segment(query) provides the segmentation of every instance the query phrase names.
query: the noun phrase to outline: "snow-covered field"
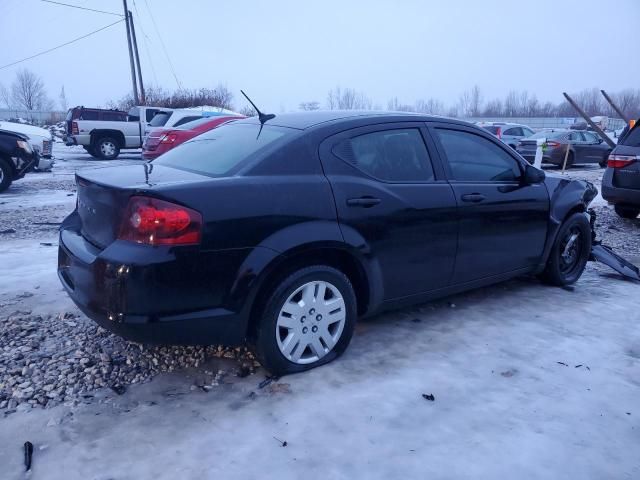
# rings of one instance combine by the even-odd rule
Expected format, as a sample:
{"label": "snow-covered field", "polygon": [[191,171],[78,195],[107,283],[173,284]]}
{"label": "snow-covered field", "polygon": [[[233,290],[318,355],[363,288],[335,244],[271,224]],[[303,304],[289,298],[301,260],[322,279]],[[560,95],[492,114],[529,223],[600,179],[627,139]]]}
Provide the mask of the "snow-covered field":
{"label": "snow-covered field", "polygon": [[[342,359],[304,374],[286,377],[261,386],[265,372],[238,376],[237,360],[211,356],[201,364],[159,374],[148,383],[129,385],[121,396],[104,387],[51,408],[20,408],[0,419],[0,479],[24,478],[22,443],[34,443],[32,479],[173,479],[180,478],[377,479],[413,478],[640,479],[640,285],[625,281],[605,269],[590,264],[573,291],[547,287],[528,277],[360,322],[351,345]],[[56,272],[56,226],[74,206],[73,170],[97,163],[82,151],[55,145],[58,161],[52,173],[30,174],[0,197],[0,231],[16,230],[0,235],[0,326],[13,313],[33,315],[79,314],[58,283]],[[624,221],[614,216],[604,202],[598,202],[602,237],[635,263],[640,263],[640,220]],[[569,175],[599,182],[600,168],[571,169]],[[139,155],[127,154],[115,163],[139,162]],[[79,315],[69,325],[90,323]]]}

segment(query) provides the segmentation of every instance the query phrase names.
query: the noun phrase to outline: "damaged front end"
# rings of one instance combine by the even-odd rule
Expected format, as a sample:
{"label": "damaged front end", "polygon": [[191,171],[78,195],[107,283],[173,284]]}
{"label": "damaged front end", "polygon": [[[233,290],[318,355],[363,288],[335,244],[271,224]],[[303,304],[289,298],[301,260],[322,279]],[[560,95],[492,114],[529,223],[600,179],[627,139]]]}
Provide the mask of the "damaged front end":
{"label": "damaged front end", "polygon": [[595,228],[596,214],[592,207],[587,211],[590,217],[590,221],[592,236],[592,248],[589,260],[599,262],[608,266],[628,279],[640,281],[640,269],[636,266],[619,255],[614,252],[610,247],[603,245],[601,241],[596,239],[596,232]]}

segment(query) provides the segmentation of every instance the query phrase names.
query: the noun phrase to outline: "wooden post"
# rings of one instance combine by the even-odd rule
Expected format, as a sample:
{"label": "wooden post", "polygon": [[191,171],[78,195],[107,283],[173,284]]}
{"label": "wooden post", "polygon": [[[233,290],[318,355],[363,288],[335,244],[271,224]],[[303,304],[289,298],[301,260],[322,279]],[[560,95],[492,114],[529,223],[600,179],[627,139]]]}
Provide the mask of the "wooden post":
{"label": "wooden post", "polygon": [[127,20],[130,24],[131,32],[131,36],[133,44],[134,53],[140,89],[140,95],[141,105],[146,105],[146,99],[142,75],[138,49],[135,30],[133,19],[131,11],[128,11],[128,18]]}
{"label": "wooden post", "polygon": [[131,73],[132,82],[133,90],[133,96],[135,105],[140,105],[139,100],[137,85],[135,68],[134,63],[134,56],[132,48],[132,42],[131,37],[130,24],[128,14],[127,0],[123,0],[125,22],[126,26],[127,40],[129,53]]}
{"label": "wooden post", "polygon": [[565,154],[561,173],[564,174],[568,157],[568,156],[570,149],[570,143],[567,143],[567,148]]}
{"label": "wooden post", "polygon": [[602,94],[610,105],[616,112],[620,117],[622,119],[628,124],[629,120],[613,101],[605,91],[606,90],[601,90]]}

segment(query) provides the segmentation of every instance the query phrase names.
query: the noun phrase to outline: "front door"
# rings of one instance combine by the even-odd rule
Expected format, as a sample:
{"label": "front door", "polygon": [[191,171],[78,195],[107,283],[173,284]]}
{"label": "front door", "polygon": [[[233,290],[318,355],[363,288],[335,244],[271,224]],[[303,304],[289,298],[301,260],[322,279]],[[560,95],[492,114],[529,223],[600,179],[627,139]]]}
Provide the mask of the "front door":
{"label": "front door", "polygon": [[521,180],[525,165],[504,145],[489,136],[467,127],[442,123],[432,125],[431,129],[453,190],[458,207],[459,226],[458,249],[452,284],[460,284],[533,267],[539,263],[544,248],[549,217],[549,199],[545,184],[524,185]]}
{"label": "front door", "polygon": [[452,188],[443,177],[442,167],[432,161],[427,144],[434,148],[426,136],[425,124],[417,122],[403,122],[356,128],[333,136],[324,141],[320,148],[321,163],[333,189],[340,225],[345,238],[350,244],[358,245],[362,252],[378,263],[382,278],[385,301],[448,286],[452,274],[455,259],[457,231],[456,204]]}

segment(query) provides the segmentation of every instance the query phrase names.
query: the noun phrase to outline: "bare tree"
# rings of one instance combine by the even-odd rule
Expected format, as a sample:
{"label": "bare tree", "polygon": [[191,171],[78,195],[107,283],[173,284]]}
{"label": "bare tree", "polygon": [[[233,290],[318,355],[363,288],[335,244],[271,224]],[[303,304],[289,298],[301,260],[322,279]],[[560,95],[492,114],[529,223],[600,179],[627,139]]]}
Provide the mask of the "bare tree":
{"label": "bare tree", "polygon": [[248,117],[252,117],[257,116],[257,112],[256,111],[251,105],[247,104],[239,110],[239,113],[244,116]]}
{"label": "bare tree", "polygon": [[503,102],[499,99],[494,99],[487,102],[483,112],[483,116],[492,117],[499,117],[503,115]]}
{"label": "bare tree", "polygon": [[59,97],[60,106],[62,111],[67,111],[68,107],[68,104],[65,91],[64,84],[61,88],[61,91]]}
{"label": "bare tree", "polygon": [[9,109],[10,107],[11,109],[11,96],[8,89],[2,84],[0,84],[0,100],[5,107]]}
{"label": "bare tree", "polygon": [[387,110],[391,111],[402,112],[414,112],[416,111],[414,106],[407,104],[403,104],[399,101],[398,97],[394,97],[388,101]]}
{"label": "bare tree", "polygon": [[442,115],[445,111],[445,107],[443,103],[439,100],[430,97],[427,101],[421,100],[416,101],[415,106],[415,111],[417,112],[430,114],[435,115]]}
{"label": "bare tree", "polygon": [[310,101],[306,102],[302,102],[298,105],[300,110],[311,111],[319,110],[320,109],[320,105],[318,101]]}
{"label": "bare tree", "polygon": [[463,116],[472,117],[476,117],[480,115],[483,101],[483,97],[480,89],[478,85],[475,85],[468,91],[463,92],[459,99],[459,107]]}
{"label": "bare tree", "polygon": [[41,78],[29,70],[24,69],[17,72],[16,77],[11,88],[11,95],[14,104],[29,111],[51,109],[52,103],[47,95]]}
{"label": "bare tree", "polygon": [[372,102],[366,95],[351,88],[347,88],[343,90],[338,86],[328,92],[327,101],[327,107],[331,110],[337,109],[348,110],[352,110],[371,109],[372,105]]}

